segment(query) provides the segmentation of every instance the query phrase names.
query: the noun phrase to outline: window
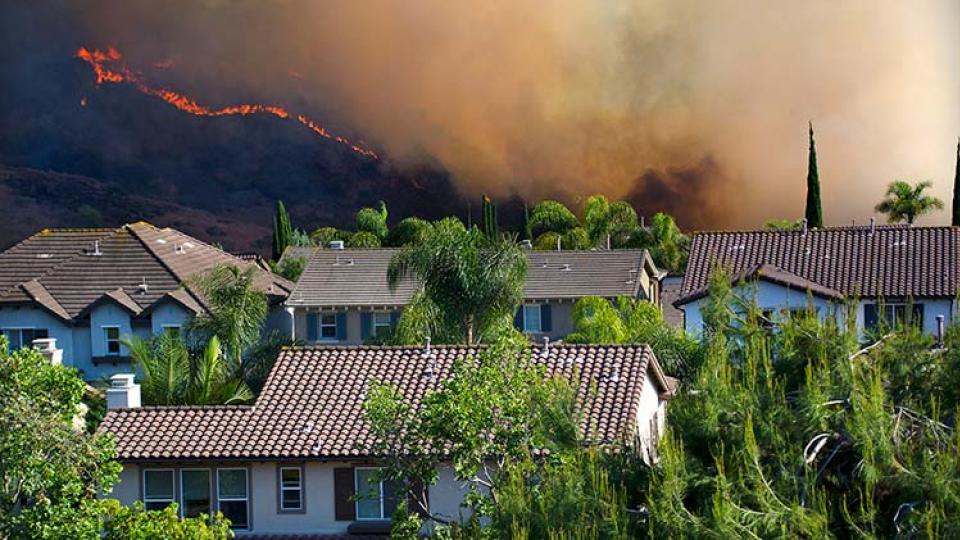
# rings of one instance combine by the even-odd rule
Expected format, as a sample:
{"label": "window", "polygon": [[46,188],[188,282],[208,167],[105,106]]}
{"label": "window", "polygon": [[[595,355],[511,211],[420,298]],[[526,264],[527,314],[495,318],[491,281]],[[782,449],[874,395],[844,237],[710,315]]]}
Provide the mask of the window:
{"label": "window", "polygon": [[224,516],[231,520],[232,528],[239,529],[245,529],[249,527],[248,514],[248,497],[247,470],[242,468],[226,468],[217,470],[217,481],[218,511],[222,512]]}
{"label": "window", "polygon": [[390,334],[392,327],[392,317],[390,312],[374,312],[372,316],[373,336],[383,336]]}
{"label": "window", "polygon": [[541,316],[541,306],[536,304],[525,304],[523,307],[523,329],[525,332],[538,333],[542,331]]}
{"label": "window", "polygon": [[298,511],[303,509],[303,496],[302,469],[299,467],[281,467],[279,472],[280,506],[280,511]]}
{"label": "window", "polygon": [[106,348],[105,349],[107,355],[120,355],[120,334],[119,327],[113,326],[105,326],[103,329]]}
{"label": "window", "polygon": [[170,337],[179,338],[181,334],[181,325],[163,325],[162,330],[163,334]]}
{"label": "window", "polygon": [[211,514],[211,486],[210,469],[181,469],[180,474],[181,502],[181,511],[182,517],[189,518],[197,517],[202,513]]}
{"label": "window", "polygon": [[14,351],[30,347],[34,339],[48,338],[48,329],[20,328],[5,328],[0,331],[7,338],[9,351]]}
{"label": "window", "polygon": [[337,319],[336,314],[321,314],[319,318],[320,324],[320,339],[338,339],[337,328]]}
{"label": "window", "polygon": [[865,326],[869,329],[875,329],[880,326],[881,322],[887,327],[891,329],[909,323],[922,327],[923,323],[923,316],[924,308],[923,304],[912,304],[912,311],[908,308],[911,304],[897,303],[891,303],[887,304],[864,304]]}
{"label": "window", "polygon": [[395,484],[378,480],[380,470],[376,468],[356,468],[355,472],[356,516],[358,520],[376,520],[389,519],[397,508],[399,490]]}
{"label": "window", "polygon": [[147,510],[161,510],[174,502],[174,471],[171,469],[148,469],[143,471],[143,497],[144,505]]}

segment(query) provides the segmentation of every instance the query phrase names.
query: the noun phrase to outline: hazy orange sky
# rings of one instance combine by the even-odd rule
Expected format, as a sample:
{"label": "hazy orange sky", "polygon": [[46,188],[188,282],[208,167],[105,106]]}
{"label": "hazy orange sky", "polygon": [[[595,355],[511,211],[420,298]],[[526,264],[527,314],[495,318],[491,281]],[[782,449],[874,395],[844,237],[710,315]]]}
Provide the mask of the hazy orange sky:
{"label": "hazy orange sky", "polygon": [[[510,0],[450,1],[224,0],[195,3],[141,1],[92,7],[87,24],[97,46],[116,45],[151,78],[214,102],[242,97],[304,106],[336,130],[364,139],[399,163],[438,160],[466,189],[532,198],[560,192],[573,197],[598,191],[617,197],[641,191],[644,171],[692,167],[708,158],[714,165],[695,186],[697,209],[728,226],[754,226],[770,218],[802,215],[807,153],[807,120],[815,122],[826,220],[831,225],[867,220],[891,179],[933,180],[936,194],[949,202],[960,117],[960,3],[956,0],[816,0],[797,2],[763,0],[533,1]],[[944,211],[925,220],[940,223],[949,219]]]}

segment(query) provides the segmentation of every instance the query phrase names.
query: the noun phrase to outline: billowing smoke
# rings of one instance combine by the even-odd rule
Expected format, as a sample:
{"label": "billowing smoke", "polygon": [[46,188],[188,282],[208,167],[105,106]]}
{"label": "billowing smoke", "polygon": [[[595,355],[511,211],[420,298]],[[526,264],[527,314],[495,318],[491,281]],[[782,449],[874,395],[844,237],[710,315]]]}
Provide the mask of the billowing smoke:
{"label": "billowing smoke", "polygon": [[936,194],[948,200],[956,138],[960,130],[960,4],[955,0],[772,1],[768,0],[654,0],[627,2],[484,0],[479,2],[436,0],[342,2],[338,0],[227,0],[201,2],[84,2],[80,19],[93,47],[117,46],[152,79],[213,103],[262,99],[309,111],[332,129],[367,142],[401,167],[428,161],[443,164],[464,192],[531,198],[556,196],[573,201],[594,191],[629,198],[645,213],[668,208],[690,226],[750,226],[772,218],[802,215],[808,119],[815,123],[827,221],[836,224],[869,217],[887,182],[897,178],[934,180]]}

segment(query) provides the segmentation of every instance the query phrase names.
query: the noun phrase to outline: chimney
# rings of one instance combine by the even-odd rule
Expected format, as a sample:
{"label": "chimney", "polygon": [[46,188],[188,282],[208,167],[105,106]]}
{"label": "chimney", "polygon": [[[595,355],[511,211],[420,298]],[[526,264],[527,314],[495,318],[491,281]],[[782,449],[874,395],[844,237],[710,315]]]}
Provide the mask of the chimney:
{"label": "chimney", "polygon": [[52,364],[57,365],[61,365],[62,363],[63,350],[56,347],[56,338],[39,338],[32,341],[32,343],[35,349],[39,352]]}
{"label": "chimney", "polygon": [[344,248],[344,241],[340,240],[333,240],[328,243],[328,248],[334,250],[343,250]]}
{"label": "chimney", "polygon": [[541,353],[543,357],[549,356],[550,342],[550,338],[548,336],[544,336],[543,339],[543,348],[542,353]]}
{"label": "chimney", "polygon": [[945,332],[944,325],[944,315],[936,315],[937,327],[937,343],[940,347],[944,347],[944,336]]}
{"label": "chimney", "polygon": [[802,221],[802,236],[806,236],[808,231],[808,222],[807,218],[803,218]]}
{"label": "chimney", "polygon": [[135,375],[131,373],[117,374],[110,377],[110,385],[106,391],[106,405],[108,410],[127,408],[139,408],[141,405],[140,385],[134,382]]}
{"label": "chimney", "polygon": [[870,233],[871,237],[874,233],[876,228],[876,218],[871,216],[870,221]]}

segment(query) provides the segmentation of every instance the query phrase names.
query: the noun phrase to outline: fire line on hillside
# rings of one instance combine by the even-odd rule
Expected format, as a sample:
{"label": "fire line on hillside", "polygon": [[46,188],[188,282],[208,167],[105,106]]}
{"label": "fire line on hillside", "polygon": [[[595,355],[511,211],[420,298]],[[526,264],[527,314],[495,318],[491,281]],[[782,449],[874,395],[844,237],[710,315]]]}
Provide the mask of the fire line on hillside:
{"label": "fire line on hillside", "polygon": [[[117,49],[111,47],[105,52],[95,49],[90,50],[81,46],[77,51],[76,56],[90,65],[96,76],[96,84],[109,83],[120,84],[125,83],[130,84],[146,95],[158,97],[182,111],[193,115],[213,117],[234,115],[271,114],[282,119],[293,118],[320,136],[344,145],[357,153],[379,161],[379,155],[374,151],[351,141],[344,137],[333,134],[313,120],[302,114],[293,115],[285,109],[279,106],[258,104],[244,104],[215,109],[201,105],[191,98],[170,90],[157,88],[148,85],[140,75],[134,72],[122,63],[123,57]],[[84,97],[80,105],[86,106],[86,101]]]}

